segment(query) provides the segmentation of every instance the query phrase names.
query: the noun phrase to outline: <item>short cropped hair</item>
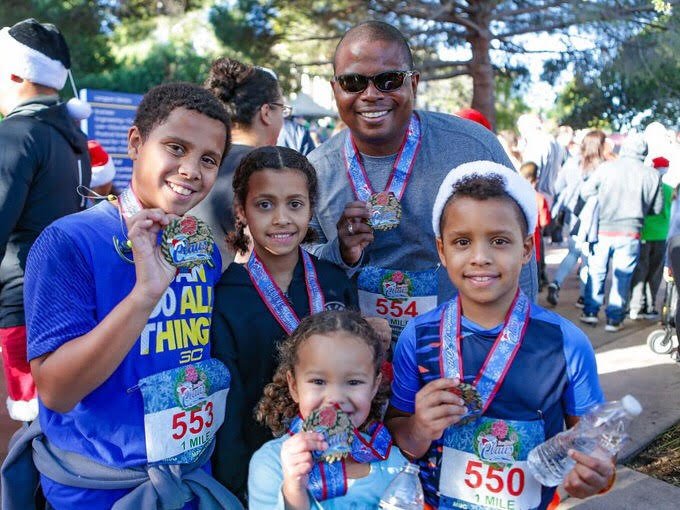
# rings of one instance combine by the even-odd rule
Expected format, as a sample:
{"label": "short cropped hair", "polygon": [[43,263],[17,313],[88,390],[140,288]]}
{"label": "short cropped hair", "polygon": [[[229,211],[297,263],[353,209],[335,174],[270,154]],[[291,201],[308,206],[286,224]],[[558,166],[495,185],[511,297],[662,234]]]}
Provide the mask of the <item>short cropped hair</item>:
{"label": "short cropped hair", "polygon": [[227,153],[231,144],[231,123],[227,111],[212,93],[197,85],[185,82],[174,82],[159,85],[151,89],[144,95],[136,113],[134,123],[144,141],[154,128],[166,121],[174,109],[182,108],[196,112],[223,123],[226,129],[226,140],[223,154]]}
{"label": "short cropped hair", "polygon": [[407,40],[403,34],[395,27],[387,23],[380,21],[371,20],[361,23],[347,31],[343,36],[336,47],[333,58],[333,69],[335,70],[338,51],[345,41],[360,40],[382,41],[394,43],[400,46],[401,48],[405,63],[409,70],[412,70],[414,66],[413,56]]}

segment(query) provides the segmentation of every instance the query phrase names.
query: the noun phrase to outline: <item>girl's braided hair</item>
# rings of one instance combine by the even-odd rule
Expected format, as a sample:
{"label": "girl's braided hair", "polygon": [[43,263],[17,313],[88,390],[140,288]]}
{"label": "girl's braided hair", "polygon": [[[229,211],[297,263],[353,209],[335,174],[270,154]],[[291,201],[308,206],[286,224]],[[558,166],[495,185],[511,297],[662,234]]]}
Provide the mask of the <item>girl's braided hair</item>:
{"label": "girl's braided hair", "polygon": [[[240,205],[244,209],[249,188],[249,181],[252,174],[261,170],[298,170],[306,177],[311,211],[313,212],[317,198],[317,178],[315,169],[305,156],[294,150],[286,147],[265,146],[256,149],[247,154],[236,168],[233,178],[232,185],[234,192],[234,210]],[[229,246],[236,252],[243,254],[247,253],[249,246],[249,239],[245,232],[245,223],[239,214],[235,213],[235,231],[228,233],[226,239]],[[313,230],[309,229],[302,243],[314,242],[315,234]]]}

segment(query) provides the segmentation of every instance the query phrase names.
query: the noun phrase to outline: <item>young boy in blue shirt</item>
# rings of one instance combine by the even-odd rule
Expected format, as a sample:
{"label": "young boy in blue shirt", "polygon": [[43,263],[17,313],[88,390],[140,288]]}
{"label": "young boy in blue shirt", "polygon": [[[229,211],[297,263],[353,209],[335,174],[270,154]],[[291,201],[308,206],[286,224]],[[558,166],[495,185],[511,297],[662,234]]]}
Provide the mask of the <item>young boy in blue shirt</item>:
{"label": "young boy in blue shirt", "polygon": [[[530,302],[518,287],[520,268],[530,260],[537,214],[534,190],[518,173],[491,161],[476,161],[454,168],[441,185],[433,210],[433,224],[440,260],[458,291],[458,296],[410,322],[400,336],[394,356],[393,392],[385,421],[400,449],[419,463],[427,503],[433,508],[498,508],[522,510],[547,508],[555,489],[541,486],[527,469],[526,456],[533,447],[573,424],[594,405],[603,401],[593,350],[587,337],[569,321]],[[572,452],[576,464],[563,483],[567,492],[576,497],[588,497],[613,483],[614,461]]]}
{"label": "young boy in blue shirt", "polygon": [[188,83],[172,83],[153,88],[143,97],[128,135],[128,153],[134,164],[131,184],[118,198],[112,197],[85,211],[61,219],[49,226],[38,238],[29,255],[25,280],[28,354],[40,401],[41,446],[53,454],[37,464],[44,493],[52,508],[91,509],[158,507],[171,508],[197,508],[197,494],[206,508],[241,508],[237,501],[208,474],[214,435],[224,418],[225,399],[229,385],[229,372],[219,361],[210,359],[209,335],[212,307],[212,290],[220,275],[221,255],[200,222],[184,214],[206,196],[215,181],[220,162],[230,145],[230,123],[225,109],[209,91]]}

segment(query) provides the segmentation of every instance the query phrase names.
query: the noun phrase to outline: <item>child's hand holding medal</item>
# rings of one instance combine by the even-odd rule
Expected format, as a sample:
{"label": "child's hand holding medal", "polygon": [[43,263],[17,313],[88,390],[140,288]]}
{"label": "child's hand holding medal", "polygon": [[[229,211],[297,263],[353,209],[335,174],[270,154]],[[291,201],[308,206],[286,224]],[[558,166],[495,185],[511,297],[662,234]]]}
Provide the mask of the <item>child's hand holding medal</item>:
{"label": "child's hand holding medal", "polygon": [[161,253],[157,241],[159,232],[178,217],[167,213],[158,208],[140,209],[136,214],[126,218],[128,246],[132,249],[136,274],[136,287],[143,289],[142,295],[146,296],[155,305],[163,294],[176,274],[176,269],[166,261]]}

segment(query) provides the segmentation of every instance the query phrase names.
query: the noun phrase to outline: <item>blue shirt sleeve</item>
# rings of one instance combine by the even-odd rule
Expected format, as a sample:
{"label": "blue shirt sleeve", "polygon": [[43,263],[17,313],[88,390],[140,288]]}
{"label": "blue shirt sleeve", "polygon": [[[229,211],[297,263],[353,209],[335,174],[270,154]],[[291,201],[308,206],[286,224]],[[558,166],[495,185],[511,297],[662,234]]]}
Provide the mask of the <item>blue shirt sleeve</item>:
{"label": "blue shirt sleeve", "polygon": [[285,510],[285,505],[282,490],[283,477],[280,454],[282,442],[279,438],[265,443],[252,457],[249,465],[248,488],[248,509],[253,510]]}
{"label": "blue shirt sleeve", "polygon": [[[74,241],[59,227],[49,226],[38,238],[32,247],[28,257],[24,283],[24,294],[27,330],[27,342],[28,360],[33,359],[55,350],[65,343],[89,332],[97,325],[95,289],[90,266]],[[115,286],[115,281],[107,283]]]}
{"label": "blue shirt sleeve", "polygon": [[573,416],[580,416],[586,413],[595,405],[604,401],[604,396],[599,381],[595,356],[590,340],[581,330],[568,321],[562,320],[561,325],[564,341],[564,352],[566,363],[567,376],[569,382],[563,397],[563,405],[567,414]]}
{"label": "blue shirt sleeve", "polygon": [[395,350],[393,358],[393,371],[392,394],[390,400],[390,405],[398,410],[411,414],[415,412],[415,398],[416,394],[420,389],[419,373],[416,356],[416,339],[415,320],[410,320],[402,331],[399,337]]}

